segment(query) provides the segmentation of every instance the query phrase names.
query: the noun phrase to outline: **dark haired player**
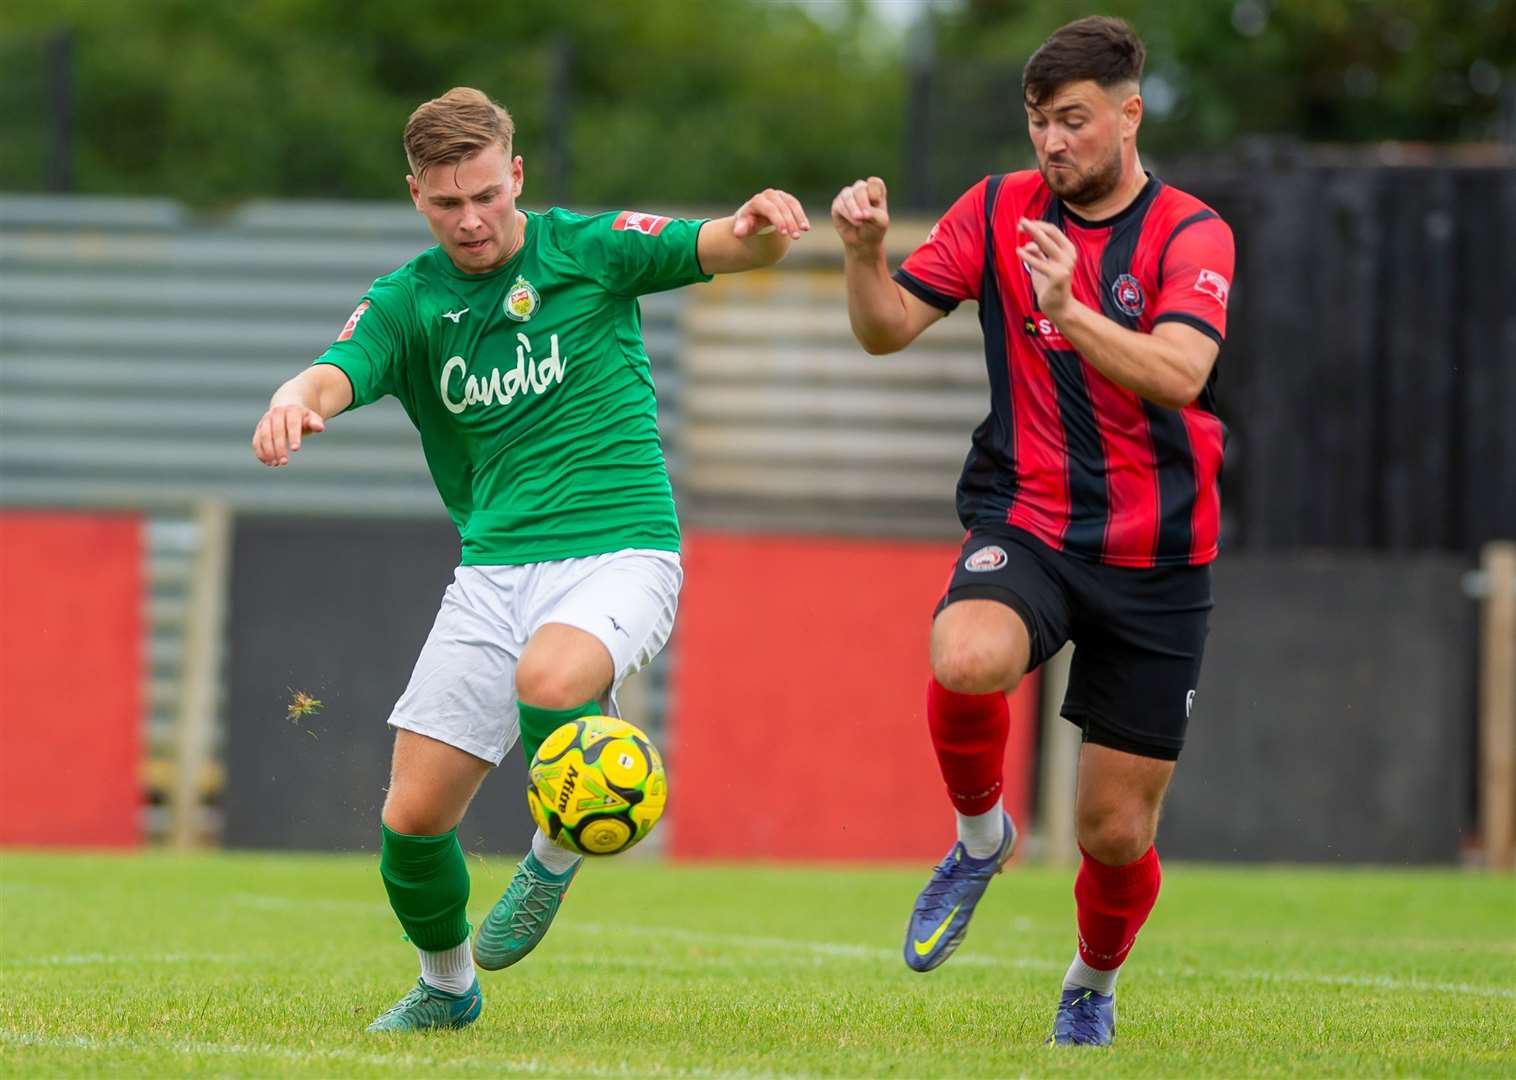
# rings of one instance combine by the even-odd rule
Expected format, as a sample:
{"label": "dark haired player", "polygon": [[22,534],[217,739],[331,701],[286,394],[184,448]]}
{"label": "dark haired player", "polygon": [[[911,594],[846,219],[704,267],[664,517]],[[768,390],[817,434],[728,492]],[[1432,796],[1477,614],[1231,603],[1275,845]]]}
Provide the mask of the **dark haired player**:
{"label": "dark haired player", "polygon": [[1208,206],[1144,172],[1135,144],[1144,109],[1138,86],[1146,50],[1131,28],[1117,19],[1090,16],[1060,28],[1030,57],[1023,74],[1024,105],[1038,169],[986,177],[961,196],[891,278],[882,245],[889,222],[885,186],[876,176],[841,189],[831,210],[843,243],[850,316],[855,336],[871,354],[898,351],[967,298],[978,301],[991,388],[991,413],[975,432],[957,489],[957,509],[969,536],[933,623],[927,712],[939,764],[957,815],[959,839],[916,900],[904,945],[906,963],[919,972],[937,967],[960,945],[976,904],[1015,846],[1015,826],[1000,805],[1008,715],[1005,693],[1069,640],[1077,645],[1062,713],[1084,731],[1075,806],[1082,859],[1074,887],[1079,935],[1049,1042],[1106,1045],[1114,1038],[1116,977],[1159,893],[1160,867],[1154,844],[1160,805],[1180,751],[1194,698],[1212,601],[1209,564],[1217,556],[1223,427],[1214,409],[1214,365],[1223,336],[1233,263],[1231,230]]}

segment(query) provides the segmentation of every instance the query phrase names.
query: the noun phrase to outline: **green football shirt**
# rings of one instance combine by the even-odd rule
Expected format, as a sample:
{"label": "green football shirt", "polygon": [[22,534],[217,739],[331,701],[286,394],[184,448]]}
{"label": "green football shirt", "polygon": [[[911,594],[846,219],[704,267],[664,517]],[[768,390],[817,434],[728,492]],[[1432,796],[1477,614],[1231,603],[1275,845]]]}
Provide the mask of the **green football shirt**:
{"label": "green football shirt", "polygon": [[352,382],[355,408],[393,393],[418,429],[430,473],[461,536],[463,565],[520,564],[592,555],[628,548],[679,550],[679,529],[657,426],[654,386],[641,330],[637,296],[710,279],[698,264],[695,245],[702,221],[623,212],[589,216],[557,209],[528,214],[522,246],[509,262],[489,274],[462,274],[436,246],[374,283],[334,344],[316,362],[338,366]]}

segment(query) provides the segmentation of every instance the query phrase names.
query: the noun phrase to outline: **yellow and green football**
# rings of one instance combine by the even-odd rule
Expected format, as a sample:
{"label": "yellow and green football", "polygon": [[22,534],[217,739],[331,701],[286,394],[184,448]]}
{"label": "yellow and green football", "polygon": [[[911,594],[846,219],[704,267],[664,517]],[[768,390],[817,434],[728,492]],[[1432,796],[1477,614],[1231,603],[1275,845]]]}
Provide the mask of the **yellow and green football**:
{"label": "yellow and green football", "polygon": [[661,757],[644,732],[622,719],[589,715],[566,723],[547,736],[529,766],[527,798],[532,817],[545,834],[567,850],[589,855],[612,855],[630,848],[646,836],[661,817],[667,799],[667,782]]}

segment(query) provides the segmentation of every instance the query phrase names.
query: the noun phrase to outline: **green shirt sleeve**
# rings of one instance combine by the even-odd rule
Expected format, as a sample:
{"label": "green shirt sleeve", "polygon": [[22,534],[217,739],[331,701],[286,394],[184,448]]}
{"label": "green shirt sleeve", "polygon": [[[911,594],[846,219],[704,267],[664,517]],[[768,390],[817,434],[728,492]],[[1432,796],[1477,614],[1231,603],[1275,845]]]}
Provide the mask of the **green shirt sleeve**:
{"label": "green shirt sleeve", "polygon": [[411,335],[409,331],[409,315],[413,308],[405,289],[398,283],[381,278],[371,286],[335,341],[315,362],[335,365],[347,375],[353,390],[352,410],[391,394],[397,394],[402,383],[401,368]]}
{"label": "green shirt sleeve", "polygon": [[626,210],[585,217],[565,211],[554,211],[555,232],[559,245],[570,252],[583,269],[613,295],[633,297],[711,280],[713,275],[703,272],[697,257],[698,233],[706,219],[685,219]]}

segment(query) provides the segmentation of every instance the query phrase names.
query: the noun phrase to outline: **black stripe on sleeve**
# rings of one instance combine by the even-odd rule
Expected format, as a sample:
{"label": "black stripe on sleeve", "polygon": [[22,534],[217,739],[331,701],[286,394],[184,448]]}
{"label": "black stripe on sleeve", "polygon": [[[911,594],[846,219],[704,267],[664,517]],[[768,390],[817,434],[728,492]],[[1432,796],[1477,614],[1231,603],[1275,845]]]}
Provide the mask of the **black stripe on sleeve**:
{"label": "black stripe on sleeve", "polygon": [[1156,316],[1153,321],[1154,326],[1164,322],[1177,322],[1190,326],[1204,334],[1220,345],[1224,343],[1224,337],[1213,325],[1198,316],[1182,312],[1168,312]]}
{"label": "black stripe on sleeve", "polygon": [[1157,261],[1156,283],[1160,293],[1163,287],[1164,275],[1164,267],[1168,250],[1180,232],[1193,225],[1205,220],[1220,217],[1213,210],[1205,209],[1190,215],[1177,223],[1165,241]]}
{"label": "black stripe on sleeve", "polygon": [[933,289],[903,269],[897,269],[892,276],[894,281],[907,291],[924,302],[945,312],[951,313],[959,305],[959,301]]}

